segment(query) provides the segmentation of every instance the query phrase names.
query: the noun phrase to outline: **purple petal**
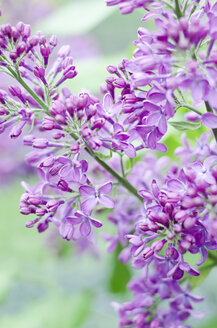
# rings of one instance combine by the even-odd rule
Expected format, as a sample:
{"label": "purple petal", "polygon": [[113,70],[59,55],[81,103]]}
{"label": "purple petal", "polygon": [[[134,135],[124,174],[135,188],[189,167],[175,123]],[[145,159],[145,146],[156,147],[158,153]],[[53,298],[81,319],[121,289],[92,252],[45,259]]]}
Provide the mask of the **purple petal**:
{"label": "purple petal", "polygon": [[142,258],[138,258],[134,260],[133,259],[132,266],[133,268],[138,269],[142,269],[145,265],[146,263],[144,259]]}
{"label": "purple petal", "polygon": [[213,156],[215,155],[211,156],[210,156],[205,159],[204,163],[204,167],[207,169],[209,169],[215,162],[217,165],[217,156]]}
{"label": "purple petal", "polygon": [[201,120],[204,125],[210,128],[217,128],[217,115],[216,115],[213,113],[205,113],[204,115],[203,113]]}
{"label": "purple petal", "polygon": [[101,226],[103,225],[101,221],[91,218],[90,219],[91,224],[97,228],[103,227]]}
{"label": "purple petal", "polygon": [[45,177],[45,172],[40,168],[38,168],[37,171],[38,176],[40,179],[41,180],[46,180]]}
{"label": "purple petal", "polygon": [[124,153],[130,158],[135,158],[136,156],[136,152],[135,147],[131,144],[129,144],[128,147],[127,146],[124,150]]}
{"label": "purple petal", "polygon": [[158,124],[158,122],[161,116],[161,113],[158,111],[152,113],[148,116],[147,120],[147,124],[150,125],[154,125]]}
{"label": "purple petal", "polygon": [[157,143],[156,146],[156,150],[162,152],[162,153],[167,152],[167,148],[164,144],[160,143]]}
{"label": "purple petal", "polygon": [[105,195],[101,195],[99,199],[98,200],[100,204],[101,205],[107,208],[114,208],[115,206],[115,201],[109,196]]}
{"label": "purple petal", "polygon": [[110,94],[108,92],[104,97],[103,101],[104,109],[107,111],[109,111],[113,104],[113,100]]}
{"label": "purple petal", "polygon": [[101,194],[107,194],[111,192],[112,188],[112,182],[108,182],[110,183],[107,183],[102,186],[98,189],[98,192]]}
{"label": "purple petal", "polygon": [[82,236],[86,237],[90,234],[91,230],[91,228],[90,224],[88,220],[85,220],[80,226],[80,232]]}
{"label": "purple petal", "polygon": [[152,127],[151,126],[139,125],[136,127],[136,130],[142,138],[146,137],[147,134],[151,131],[152,131]]}
{"label": "purple petal", "polygon": [[68,177],[67,176],[71,173],[72,169],[71,165],[65,165],[60,169],[59,174],[62,178]]}
{"label": "purple petal", "polygon": [[123,126],[117,123],[114,123],[113,127],[114,131],[114,133],[120,132],[118,131],[124,132],[124,130]]}
{"label": "purple petal", "polygon": [[200,271],[192,267],[191,267],[189,271],[188,272],[190,275],[195,276],[199,276],[200,275]]}
{"label": "purple petal", "polygon": [[204,80],[201,81],[196,83],[193,83],[192,88],[192,98],[196,101],[198,101],[204,98],[204,95],[208,93],[208,82]]}
{"label": "purple petal", "polygon": [[156,132],[155,130],[151,132],[148,137],[147,144],[150,149],[155,149],[156,147]]}
{"label": "purple petal", "polygon": [[74,228],[72,224],[68,222],[61,224],[59,230],[60,233],[63,238],[67,240],[71,240],[73,236]]}
{"label": "purple petal", "polygon": [[82,219],[82,215],[81,217],[75,216],[71,217],[69,217],[65,218],[69,221],[70,221],[71,224],[74,225],[81,223]]}
{"label": "purple petal", "polygon": [[167,182],[167,186],[170,191],[175,191],[180,192],[178,191],[183,190],[184,186],[182,182],[181,182],[177,179],[172,179]]}
{"label": "purple petal", "polygon": [[94,188],[90,186],[84,185],[85,186],[80,186],[79,189],[80,194],[84,196],[96,195],[95,194],[95,190]]}
{"label": "purple petal", "polygon": [[138,192],[139,196],[140,196],[145,199],[148,200],[146,199],[150,200],[153,200],[153,195],[147,190],[141,190]]}
{"label": "purple petal", "polygon": [[143,241],[141,237],[139,236],[129,235],[125,236],[129,239],[129,243],[130,243],[135,246],[139,247],[139,246],[143,245]]}
{"label": "purple petal", "polygon": [[205,247],[202,247],[201,250],[201,257],[200,261],[195,264],[199,266],[202,265],[207,260],[208,256],[208,252]]}
{"label": "purple petal", "polygon": [[158,13],[154,12],[149,12],[147,13],[146,13],[142,19],[142,21],[146,21],[154,17],[158,16]]}
{"label": "purple petal", "polygon": [[95,207],[97,204],[97,199],[95,198],[90,198],[88,199],[81,204],[81,209],[86,215],[90,215],[92,211]]}
{"label": "purple petal", "polygon": [[164,100],[165,99],[165,95],[162,93],[157,92],[153,92],[149,94],[148,97],[149,99],[155,103],[158,103]]}
{"label": "purple petal", "polygon": [[172,279],[178,280],[182,278],[184,274],[184,271],[182,270],[178,267],[174,273],[172,277],[174,278]]}
{"label": "purple petal", "polygon": [[143,101],[144,107],[145,109],[149,111],[159,111],[160,109],[160,107],[150,102],[145,101],[144,103]]}
{"label": "purple petal", "polygon": [[164,115],[162,115],[159,121],[158,128],[161,133],[164,134],[167,132],[167,121]]}

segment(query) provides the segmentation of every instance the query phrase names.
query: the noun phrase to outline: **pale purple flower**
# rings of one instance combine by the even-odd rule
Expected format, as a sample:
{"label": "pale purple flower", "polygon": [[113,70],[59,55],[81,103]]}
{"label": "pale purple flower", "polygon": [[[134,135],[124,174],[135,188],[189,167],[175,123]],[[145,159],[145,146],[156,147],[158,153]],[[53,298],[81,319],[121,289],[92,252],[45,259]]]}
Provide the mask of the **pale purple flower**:
{"label": "pale purple flower", "polygon": [[97,203],[106,208],[111,208],[111,209],[115,207],[115,201],[109,196],[107,195],[111,192],[112,188],[112,184],[113,183],[109,182],[97,189],[87,185],[84,185],[79,187],[79,191],[82,196],[85,197],[85,201],[81,203],[81,210],[88,215],[92,214],[92,210],[96,207]]}

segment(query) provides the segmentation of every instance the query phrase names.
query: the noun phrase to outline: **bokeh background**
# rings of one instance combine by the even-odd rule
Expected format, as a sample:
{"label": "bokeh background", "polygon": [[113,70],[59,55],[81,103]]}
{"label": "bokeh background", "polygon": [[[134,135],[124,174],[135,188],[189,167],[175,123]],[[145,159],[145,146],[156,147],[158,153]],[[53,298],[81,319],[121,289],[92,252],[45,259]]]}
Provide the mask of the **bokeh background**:
{"label": "bokeh background", "polygon": [[[107,254],[105,242],[97,235],[97,247],[92,249],[87,253],[83,253],[71,244],[59,239],[55,231],[50,230],[40,236],[35,229],[25,229],[25,217],[21,216],[18,211],[20,196],[23,192],[19,181],[24,180],[33,185],[36,180],[33,170],[22,161],[27,151],[22,146],[21,141],[9,141],[6,135],[0,135],[0,328],[9,328],[112,328],[118,326],[118,318],[111,305],[112,301],[125,301],[131,297],[125,286],[130,277],[130,269],[118,262],[115,254]],[[75,94],[82,89],[87,89],[98,95],[100,85],[107,75],[106,66],[110,64],[116,64],[123,58],[131,56],[133,51],[132,40],[136,39],[137,28],[143,24],[139,19],[143,16],[143,11],[137,11],[128,16],[122,16],[116,8],[108,8],[102,0],[1,0],[0,5],[3,15],[0,19],[2,24],[9,22],[14,25],[19,21],[31,24],[33,32],[40,30],[46,35],[57,34],[59,41],[59,45],[70,44],[72,49],[72,53],[79,75],[69,85]],[[212,272],[207,272],[208,278],[200,284],[196,282],[194,293],[203,295],[207,298],[204,303],[198,306],[196,310],[202,310],[206,312],[206,316],[198,321],[193,321],[193,327],[202,328],[217,328],[217,322],[217,270],[213,269]],[[173,158],[173,149],[180,144],[180,134],[167,136],[167,143],[170,147],[169,155]],[[0,88],[6,88],[9,82],[4,76],[0,74]],[[105,228],[111,230],[110,226],[105,223]],[[195,133],[188,137],[195,139]]]}

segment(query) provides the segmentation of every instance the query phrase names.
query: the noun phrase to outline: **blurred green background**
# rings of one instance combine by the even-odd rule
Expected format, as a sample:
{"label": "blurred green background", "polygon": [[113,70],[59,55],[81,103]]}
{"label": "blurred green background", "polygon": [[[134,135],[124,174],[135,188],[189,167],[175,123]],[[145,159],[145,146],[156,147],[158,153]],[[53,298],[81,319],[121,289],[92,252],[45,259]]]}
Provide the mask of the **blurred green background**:
{"label": "blurred green background", "polygon": [[[81,255],[77,253],[71,244],[61,240],[56,237],[55,231],[48,231],[42,235],[38,234],[36,229],[25,229],[25,217],[18,214],[19,198],[23,191],[20,185],[20,177],[15,179],[11,176],[10,182],[5,181],[1,186],[0,199],[0,328],[72,328],[76,327],[87,328],[109,328],[118,326],[118,318],[111,305],[111,301],[124,301],[130,299],[131,295],[125,291],[125,285],[129,277],[129,271],[117,262],[115,254],[111,255],[106,253],[106,244],[97,236],[98,249],[92,254]],[[57,34],[60,45],[65,43],[72,45],[72,52],[79,74],[69,85],[75,93],[82,89],[87,89],[97,94],[100,86],[107,75],[106,66],[110,64],[117,64],[122,58],[131,56],[133,49],[132,40],[136,39],[137,29],[141,24],[142,11],[137,11],[128,16],[122,16],[116,8],[107,8],[103,0],[8,0],[1,0],[1,6],[2,12],[1,23],[9,22],[13,24],[21,20],[32,25],[33,31],[41,30],[45,34]],[[193,291],[197,294],[205,295],[207,301],[195,308],[205,310],[207,316],[199,322],[193,320],[193,327],[206,328],[217,328],[216,306],[217,302],[216,270],[212,270],[207,280]],[[180,133],[176,133],[176,139],[168,137],[167,144],[173,146],[169,153],[172,157],[174,147],[180,144]],[[33,184],[34,178],[29,177],[21,177]],[[4,86],[4,77],[0,75],[0,86]],[[3,161],[4,152],[0,150],[0,161]],[[13,161],[13,152],[7,154]]]}

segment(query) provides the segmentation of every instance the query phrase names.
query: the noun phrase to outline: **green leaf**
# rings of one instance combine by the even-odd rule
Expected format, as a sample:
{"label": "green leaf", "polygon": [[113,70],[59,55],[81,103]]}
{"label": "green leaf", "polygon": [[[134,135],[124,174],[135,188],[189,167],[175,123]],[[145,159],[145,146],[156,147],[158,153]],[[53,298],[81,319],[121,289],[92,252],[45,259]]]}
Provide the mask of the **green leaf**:
{"label": "green leaf", "polygon": [[215,317],[213,318],[207,322],[207,321],[202,325],[198,326],[198,328],[216,328],[217,324],[217,317]]}
{"label": "green leaf", "polygon": [[40,21],[40,24],[35,26],[35,30],[40,30],[47,34],[67,35],[78,34],[83,34],[89,31],[99,24],[107,17],[113,12],[114,8],[107,7],[104,1],[100,0],[74,0],[67,3],[58,8],[55,12],[46,17],[44,21]]}
{"label": "green leaf", "polygon": [[182,131],[187,130],[194,130],[200,128],[201,124],[201,122],[194,122],[178,121],[173,121],[168,123],[178,130]]}
{"label": "green leaf", "polygon": [[129,267],[125,264],[120,261],[119,262],[118,256],[121,252],[122,248],[120,244],[119,243],[115,253],[113,254],[113,258],[111,274],[109,281],[109,290],[114,293],[126,293],[127,289],[126,287],[131,277],[131,273]]}

